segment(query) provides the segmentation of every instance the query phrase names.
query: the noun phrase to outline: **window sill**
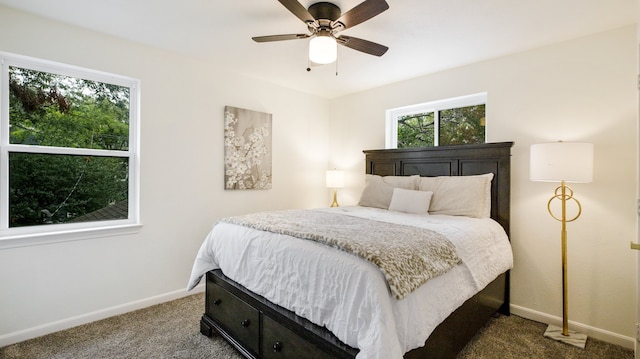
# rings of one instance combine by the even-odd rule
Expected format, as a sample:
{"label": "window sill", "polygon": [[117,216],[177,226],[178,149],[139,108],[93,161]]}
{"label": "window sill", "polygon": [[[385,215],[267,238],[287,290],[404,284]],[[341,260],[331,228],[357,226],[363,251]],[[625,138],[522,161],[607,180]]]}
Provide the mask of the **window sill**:
{"label": "window sill", "polygon": [[102,227],[97,227],[77,229],[71,229],[52,232],[40,233],[14,234],[0,235],[0,250],[6,249],[40,245],[89,239],[134,234],[140,231],[142,224],[121,224]]}

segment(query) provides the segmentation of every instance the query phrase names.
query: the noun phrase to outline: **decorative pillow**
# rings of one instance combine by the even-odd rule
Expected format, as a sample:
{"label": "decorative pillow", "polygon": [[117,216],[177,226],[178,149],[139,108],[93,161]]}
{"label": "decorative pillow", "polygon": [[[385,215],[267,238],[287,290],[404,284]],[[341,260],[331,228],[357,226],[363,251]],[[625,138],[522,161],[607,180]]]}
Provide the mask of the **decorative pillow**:
{"label": "decorative pillow", "polygon": [[358,204],[360,206],[388,209],[393,195],[393,188],[400,188],[413,190],[417,190],[420,177],[418,176],[380,176],[367,174],[365,178],[365,186]]}
{"label": "decorative pillow", "polygon": [[486,218],[490,217],[491,211],[491,182],[493,178],[493,172],[488,174],[468,176],[450,176],[428,177],[421,177],[419,186],[419,190],[433,192],[429,210],[430,214],[441,214],[465,216],[479,218]]}
{"label": "decorative pillow", "polygon": [[430,203],[433,192],[429,191],[425,191],[409,190],[401,188],[394,188],[392,198],[389,206],[389,210],[407,213],[428,215]]}

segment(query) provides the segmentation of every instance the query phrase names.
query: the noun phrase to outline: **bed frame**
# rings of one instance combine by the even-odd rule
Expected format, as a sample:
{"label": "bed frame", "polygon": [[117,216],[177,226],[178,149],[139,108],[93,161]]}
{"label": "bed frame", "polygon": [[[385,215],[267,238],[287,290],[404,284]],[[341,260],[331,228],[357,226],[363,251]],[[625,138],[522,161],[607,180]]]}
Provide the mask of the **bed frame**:
{"label": "bed frame", "polygon": [[[344,344],[325,328],[316,325],[290,311],[276,305],[229,279],[219,270],[207,272],[206,281],[205,312],[201,320],[201,333],[211,337],[216,331],[247,358],[354,358],[359,351]],[[366,157],[366,174],[389,175],[452,176],[493,173],[491,217],[501,224],[509,235],[510,191],[510,152],[513,142],[504,142],[475,145],[447,146],[425,148],[374,150],[363,151]],[[454,358],[465,345],[490,318],[498,312],[509,316],[509,271],[501,275],[480,292],[468,300],[436,328],[423,347],[415,349],[405,354],[403,358]]]}

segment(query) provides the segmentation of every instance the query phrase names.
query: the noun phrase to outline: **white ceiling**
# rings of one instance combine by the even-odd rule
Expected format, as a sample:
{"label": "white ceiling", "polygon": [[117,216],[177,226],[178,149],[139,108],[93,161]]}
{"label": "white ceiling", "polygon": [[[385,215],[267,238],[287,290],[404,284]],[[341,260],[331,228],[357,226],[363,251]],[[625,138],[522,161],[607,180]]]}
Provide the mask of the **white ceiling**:
{"label": "white ceiling", "polygon": [[[232,70],[297,90],[331,98],[434,72],[636,23],[636,0],[387,0],[391,8],[377,16],[342,33],[389,46],[389,51],[380,58],[342,47],[338,51],[337,76],[335,64],[313,67],[311,72],[307,72],[308,39],[265,43],[251,41],[251,36],[297,33],[306,33],[306,26],[276,0],[0,0],[1,4],[107,34],[202,59],[227,71]],[[363,0],[334,0],[344,13]],[[317,0],[299,0],[306,8]]]}

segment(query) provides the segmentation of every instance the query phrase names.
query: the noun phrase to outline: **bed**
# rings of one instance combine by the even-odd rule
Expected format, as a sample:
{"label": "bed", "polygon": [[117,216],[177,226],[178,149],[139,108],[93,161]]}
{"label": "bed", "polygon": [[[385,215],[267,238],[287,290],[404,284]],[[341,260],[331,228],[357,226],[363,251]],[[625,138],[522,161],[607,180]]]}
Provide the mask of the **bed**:
{"label": "bed", "polygon": [[[359,206],[313,210],[320,220],[349,217],[348,221],[373,221],[395,231],[404,227],[424,227],[446,235],[460,255],[462,261],[408,292],[396,291],[385,270],[342,250],[318,242],[297,239],[288,232],[277,233],[233,221],[218,223],[208,235],[196,259],[189,284],[190,290],[204,277],[206,281],[205,310],[200,322],[201,333],[208,336],[218,333],[248,358],[453,358],[495,313],[509,314],[509,270],[512,259],[509,244],[510,142],[412,149],[365,150],[367,183]],[[431,192],[431,205],[444,203],[429,189],[437,181],[476,181],[481,178],[486,184],[484,196],[488,201],[477,210],[484,214],[476,218],[435,211],[426,217],[397,210],[400,190],[393,189],[393,211],[365,203],[365,193],[381,180],[415,184],[413,190],[407,189],[403,195]],[[461,247],[470,241],[475,247]]]}

